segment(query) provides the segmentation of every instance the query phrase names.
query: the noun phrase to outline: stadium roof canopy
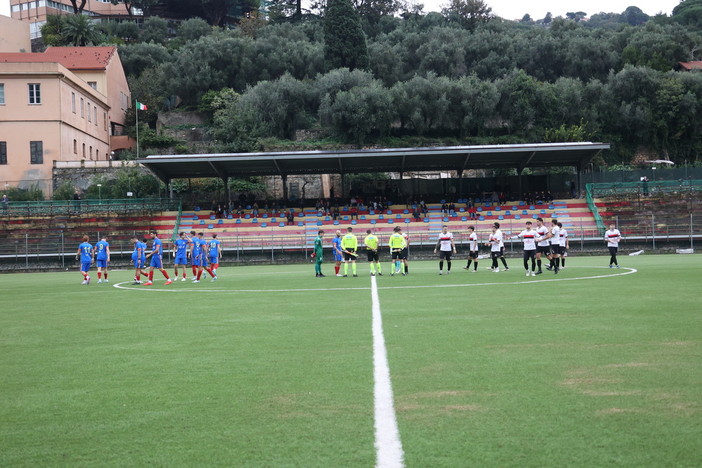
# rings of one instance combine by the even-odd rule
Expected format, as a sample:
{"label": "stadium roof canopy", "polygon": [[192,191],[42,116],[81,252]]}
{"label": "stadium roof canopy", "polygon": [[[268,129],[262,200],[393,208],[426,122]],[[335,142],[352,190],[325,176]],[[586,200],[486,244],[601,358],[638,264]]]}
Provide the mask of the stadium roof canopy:
{"label": "stadium roof canopy", "polygon": [[173,179],[185,178],[217,177],[222,179],[254,176],[320,174],[341,174],[379,172],[421,172],[456,171],[460,174],[469,169],[485,169],[516,168],[520,174],[523,169],[531,167],[571,166],[583,170],[599,152],[610,148],[610,144],[602,143],[580,142],[571,143],[465,146],[317,151],[250,153],[182,155],[152,155],[137,161],[149,169],[160,179],[166,183]]}

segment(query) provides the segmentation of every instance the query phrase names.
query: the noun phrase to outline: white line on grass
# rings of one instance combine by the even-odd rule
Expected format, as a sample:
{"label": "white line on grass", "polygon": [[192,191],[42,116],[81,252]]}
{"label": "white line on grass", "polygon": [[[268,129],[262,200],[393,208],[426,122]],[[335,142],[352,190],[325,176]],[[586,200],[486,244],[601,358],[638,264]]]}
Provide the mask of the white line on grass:
{"label": "white line on grass", "polygon": [[[211,293],[215,292],[224,293],[267,293],[325,291],[367,290],[371,289],[367,287],[345,287],[281,289],[196,289],[192,288],[184,289],[174,289],[178,287],[169,286],[165,288],[138,286],[131,285],[131,281],[127,281],[113,284],[113,287],[128,290],[160,292],[187,293]],[[401,285],[381,287],[377,289],[394,289],[445,288],[473,287],[488,286],[504,286],[518,284],[533,284],[547,282],[572,281],[580,280],[597,279],[627,275],[639,272],[635,268],[621,267],[626,271],[612,274],[566,278],[562,276],[549,279],[525,280],[510,282],[499,282],[451,284],[408,285],[406,286]],[[585,268],[608,268],[606,267],[582,267]],[[570,270],[577,267],[569,267]]]}
{"label": "white line on grass", "polygon": [[397,423],[390,374],[384,337],[376,277],[372,276],[371,281],[372,315],[373,350],[374,372],[375,432],[376,466],[380,468],[404,467],[403,460],[404,456]]}

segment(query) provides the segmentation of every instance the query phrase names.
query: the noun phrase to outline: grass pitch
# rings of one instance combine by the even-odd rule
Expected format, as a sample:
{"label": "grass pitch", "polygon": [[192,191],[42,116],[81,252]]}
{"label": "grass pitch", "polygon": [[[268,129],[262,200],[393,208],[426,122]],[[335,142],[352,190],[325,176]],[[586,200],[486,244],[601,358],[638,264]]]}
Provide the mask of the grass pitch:
{"label": "grass pitch", "polygon": [[[154,287],[132,286],[129,271],[112,271],[109,284],[81,286],[78,272],[4,275],[0,284],[0,428],[1,466],[227,466],[366,467],[375,465],[370,281],[366,262],[359,262],[359,278],[315,278],[312,265],[221,268],[218,282],[162,284],[160,277]],[[698,466],[702,443],[702,311],[700,305],[701,255],[656,256],[620,257],[621,270],[606,269],[608,257],[571,258],[562,273],[525,278],[520,261],[510,260],[511,271],[491,274],[484,259],[477,274],[461,270],[466,261],[454,261],[452,275],[438,276],[437,262],[413,262],[408,277],[391,277],[387,260],[378,287],[400,435],[407,467],[508,466]],[[330,263],[323,264],[325,275],[334,272]]]}

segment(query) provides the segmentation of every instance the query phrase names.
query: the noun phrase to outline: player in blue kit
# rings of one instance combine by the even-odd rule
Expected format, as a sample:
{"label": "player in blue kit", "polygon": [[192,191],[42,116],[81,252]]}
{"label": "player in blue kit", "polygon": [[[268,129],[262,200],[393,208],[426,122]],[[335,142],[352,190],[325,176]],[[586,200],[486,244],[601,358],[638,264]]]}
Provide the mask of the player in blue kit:
{"label": "player in blue kit", "polygon": [[80,271],[84,278],[83,282],[80,284],[87,285],[90,283],[90,278],[89,273],[90,267],[94,260],[93,247],[89,242],[89,238],[87,235],[82,238],[83,242],[79,246],[77,251],[76,260],[80,260]]}
{"label": "player in blue kit", "polygon": [[179,264],[182,268],[182,281],[186,281],[187,272],[186,268],[188,262],[187,258],[189,253],[188,246],[189,248],[189,241],[186,237],[184,232],[180,232],[179,238],[175,240],[173,251],[175,259],[174,262],[174,276],[176,281],[179,275],[178,270]]}
{"label": "player in blue kit", "polygon": [[109,244],[106,239],[106,237],[102,237],[100,241],[96,243],[94,248],[94,252],[96,259],[97,271],[98,279],[98,283],[102,283],[102,279],[103,273],[106,284],[108,281],[108,270],[107,268],[110,261],[110,253]]}
{"label": "player in blue kit", "polygon": [[335,263],[335,268],[334,266],[336,276],[341,277],[340,270],[341,264],[343,260],[343,256],[341,244],[341,231],[337,230],[334,238],[332,241],[332,252],[334,257]]}
{"label": "player in blue kit", "polygon": [[217,281],[217,271],[219,266],[220,260],[222,257],[221,241],[217,239],[217,234],[213,232],[212,236],[212,240],[209,241],[207,246],[208,260],[210,265],[210,269],[214,275],[212,281]]}
{"label": "player in blue kit", "polygon": [[199,266],[200,264],[196,265],[196,259],[194,253],[195,248],[195,244],[197,240],[196,232],[191,230],[188,239],[189,244],[190,262],[192,270],[193,277],[192,278],[193,281],[197,279],[197,274]]}
{"label": "player in blue kit", "polygon": [[193,283],[199,283],[203,270],[208,272],[213,279],[215,276],[208,264],[208,242],[204,238],[204,233],[200,232],[196,237],[192,239],[193,243],[193,254],[197,256],[197,260],[193,260],[194,264],[197,263],[198,269],[196,278],[193,281]]}
{"label": "player in blue kit", "polygon": [[145,255],[146,244],[141,242],[135,234],[131,240],[134,245],[134,249],[132,255],[132,260],[135,270],[134,285],[142,284],[140,280],[142,274],[143,275],[147,276],[148,274],[142,270],[145,264]]}
{"label": "player in blue kit", "polygon": [[174,281],[169,276],[167,272],[163,267],[163,262],[162,258],[163,252],[163,245],[161,240],[159,239],[156,231],[151,231],[152,243],[152,251],[146,255],[146,258],[151,258],[148,276],[148,281],[143,285],[148,286],[153,285],[153,278],[154,268],[159,269],[166,279],[165,286],[170,284]]}

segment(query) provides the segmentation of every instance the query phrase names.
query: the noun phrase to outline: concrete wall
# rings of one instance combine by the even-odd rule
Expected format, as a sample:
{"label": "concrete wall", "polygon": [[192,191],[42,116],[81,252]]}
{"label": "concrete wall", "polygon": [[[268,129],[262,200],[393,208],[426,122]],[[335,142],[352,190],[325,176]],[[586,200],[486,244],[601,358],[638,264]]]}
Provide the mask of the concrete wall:
{"label": "concrete wall", "polygon": [[0,52],[31,52],[31,43],[29,29],[29,23],[0,15]]}

